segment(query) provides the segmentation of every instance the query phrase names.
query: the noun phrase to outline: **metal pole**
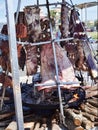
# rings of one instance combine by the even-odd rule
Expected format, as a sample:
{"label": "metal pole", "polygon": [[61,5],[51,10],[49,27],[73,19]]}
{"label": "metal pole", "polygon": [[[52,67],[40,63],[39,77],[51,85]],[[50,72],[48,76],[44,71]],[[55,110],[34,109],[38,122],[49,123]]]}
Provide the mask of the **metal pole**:
{"label": "metal pole", "polygon": [[39,0],[37,0],[37,6],[39,6]]}
{"label": "metal pole", "polygon": [[87,27],[87,5],[85,5],[85,24]]}
{"label": "metal pole", "polygon": [[[50,6],[56,5],[54,6],[59,5],[69,5],[67,6],[72,7],[69,3],[65,2],[58,2],[54,3],[49,3],[49,7]],[[47,6],[47,4],[39,4],[39,7],[43,6]],[[35,5],[32,5],[33,8]],[[38,1],[37,4],[38,6]],[[27,7],[29,7],[28,5]],[[31,6],[30,5],[30,7],[31,7]]]}
{"label": "metal pole", "polygon": [[16,21],[15,21],[17,25],[18,19],[19,12],[20,10],[21,0],[18,0],[18,3],[16,16]]}
{"label": "metal pole", "polygon": [[22,106],[21,97],[21,93],[19,79],[19,71],[17,55],[17,46],[16,39],[15,26],[14,15],[13,8],[13,4],[14,0],[5,0],[6,2],[6,8],[7,18],[8,30],[9,42],[10,56],[11,66],[12,72],[13,86],[14,100],[15,106],[16,118],[18,130],[24,130],[23,121],[23,115]]}
{"label": "metal pole", "polygon": [[[61,95],[60,82],[58,72],[58,67],[57,63],[56,52],[55,44],[56,43],[52,42],[53,52],[54,56],[55,68],[56,72],[56,76],[57,80],[56,78],[58,90],[59,97],[60,107],[60,111],[62,118],[63,123],[65,124],[64,117],[64,113],[63,108]],[[46,3],[47,7],[48,15],[50,22],[50,30],[52,41],[53,39],[53,34],[52,30],[53,32],[51,21],[49,8],[49,4],[48,0],[46,0],[47,5]]]}
{"label": "metal pole", "polygon": [[81,7],[81,19],[83,22],[83,9]]}

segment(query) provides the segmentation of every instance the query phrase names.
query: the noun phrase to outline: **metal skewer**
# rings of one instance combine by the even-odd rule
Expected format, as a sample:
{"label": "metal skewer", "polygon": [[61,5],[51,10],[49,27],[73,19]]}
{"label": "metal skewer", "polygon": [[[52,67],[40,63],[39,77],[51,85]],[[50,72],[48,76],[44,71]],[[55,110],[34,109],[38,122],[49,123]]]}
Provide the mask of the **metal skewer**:
{"label": "metal skewer", "polygon": [[[58,91],[59,99],[60,107],[61,119],[61,123],[65,124],[65,120],[64,115],[63,106],[62,102],[61,93],[60,85],[58,84],[57,83]],[[59,81],[58,68],[56,54],[56,50],[55,46],[54,41],[52,43],[54,58],[55,65],[56,77],[56,81],[59,82],[60,80]],[[49,7],[49,1],[47,0],[46,1],[47,7],[46,5],[49,19],[50,23],[49,21],[50,25],[50,27],[51,39],[53,40],[53,34],[52,30],[53,32],[51,21]]]}

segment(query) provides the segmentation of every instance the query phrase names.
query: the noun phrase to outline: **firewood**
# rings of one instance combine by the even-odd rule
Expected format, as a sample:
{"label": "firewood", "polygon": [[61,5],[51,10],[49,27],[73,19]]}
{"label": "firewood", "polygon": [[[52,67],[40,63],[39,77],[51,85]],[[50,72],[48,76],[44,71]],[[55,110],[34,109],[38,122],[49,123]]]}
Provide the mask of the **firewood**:
{"label": "firewood", "polygon": [[[17,123],[14,121],[10,123],[5,130],[17,130]],[[29,123],[24,123],[24,128],[30,128],[28,129],[33,130],[34,124],[34,122],[27,122]],[[37,130],[37,129],[36,128],[36,130]]]}
{"label": "firewood", "polygon": [[12,121],[5,130],[17,130],[17,123],[14,121]]}
{"label": "firewood", "polygon": [[68,116],[65,117],[65,122],[67,126],[68,130],[73,130],[77,127],[78,127],[80,126],[76,126],[73,121],[73,119],[72,119]]}
{"label": "firewood", "polygon": [[83,86],[82,88],[86,90],[94,91],[94,90],[98,89],[97,86],[97,84],[93,86]]}
{"label": "firewood", "polygon": [[24,123],[24,128],[30,128],[28,129],[33,130],[34,126],[34,122],[27,122],[29,123]]}
{"label": "firewood", "polygon": [[91,115],[89,113],[81,111],[74,109],[73,108],[73,112],[77,113],[75,114],[80,114],[80,113],[85,117],[91,121],[93,121],[97,118],[95,117],[97,116]]}
{"label": "firewood", "polygon": [[97,107],[98,109],[98,97],[97,100],[94,100],[94,98],[91,99],[88,99],[87,102],[95,107]]}
{"label": "firewood", "polygon": [[98,95],[98,90],[97,89],[93,91],[91,90],[86,90],[86,98],[88,98]]}
{"label": "firewood", "polygon": [[76,126],[80,126],[82,123],[82,114],[76,114],[70,109],[66,109],[65,111],[65,115],[67,113],[73,120],[73,121]]}
{"label": "firewood", "polygon": [[92,91],[98,90],[98,88],[97,84],[95,85],[90,87],[89,90]]}
{"label": "firewood", "polygon": [[0,128],[3,127],[9,126],[7,125],[10,123],[7,122],[0,122]]}
{"label": "firewood", "polygon": [[40,123],[36,123],[34,130],[39,130],[40,126]]}
{"label": "firewood", "polygon": [[38,129],[40,130],[46,130],[47,128],[47,124],[42,124],[41,128]]}
{"label": "firewood", "polygon": [[61,130],[61,129],[58,124],[53,123],[52,126],[52,130]]}
{"label": "firewood", "polygon": [[93,115],[88,114],[90,113],[82,112],[82,115],[86,118],[91,121],[94,121],[96,117]]}
{"label": "firewood", "polygon": [[84,103],[89,107],[93,109],[96,109],[96,107],[95,107],[88,102]]}
{"label": "firewood", "polygon": [[88,118],[83,117],[82,120],[82,126],[87,130],[89,130],[94,127],[94,123],[87,119]]}
{"label": "firewood", "polygon": [[[11,98],[8,97],[4,97],[4,101],[7,101]],[[2,98],[0,95],[0,102]]]}
{"label": "firewood", "polygon": [[0,120],[5,119],[3,118],[8,118],[9,116],[9,118],[14,115],[14,112],[10,112],[12,113],[2,114],[0,114]]}
{"label": "firewood", "polygon": [[79,126],[74,129],[75,130],[83,130],[85,129],[81,126]]}
{"label": "firewood", "polygon": [[98,126],[98,122],[94,122],[94,126]]}
{"label": "firewood", "polygon": [[94,107],[93,108],[89,106],[86,104],[81,104],[80,109],[81,107],[81,110],[90,114],[96,116],[98,115],[98,109]]}

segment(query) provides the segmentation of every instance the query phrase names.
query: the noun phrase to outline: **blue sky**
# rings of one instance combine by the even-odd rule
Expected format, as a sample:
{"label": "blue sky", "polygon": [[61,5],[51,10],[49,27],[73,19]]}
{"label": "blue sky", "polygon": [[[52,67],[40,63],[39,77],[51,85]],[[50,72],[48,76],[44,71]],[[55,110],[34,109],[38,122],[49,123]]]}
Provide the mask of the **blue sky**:
{"label": "blue sky", "polygon": [[[97,20],[98,19],[97,16],[97,9],[98,7],[96,6],[92,7],[91,7],[87,9],[87,19],[90,20]],[[1,4],[0,9],[0,22],[6,22],[6,15],[5,4],[5,0],[0,0],[0,6]],[[36,4],[37,0],[21,0],[21,10],[25,7],[23,6],[32,5]],[[73,4],[78,4],[86,2],[92,2],[93,0],[71,0],[73,1]],[[16,11],[17,7],[18,0],[13,0],[14,3],[13,4],[14,13]],[[83,20],[82,18],[83,22],[85,19],[85,13],[83,12],[85,12],[84,8],[82,12],[83,16]],[[49,0],[50,4],[52,2],[61,1],[63,0]],[[45,0],[39,0],[40,4],[44,3],[47,1]],[[70,0],[66,0],[66,1],[70,3]],[[80,10],[80,14],[81,16],[81,12]],[[96,1],[98,0],[94,0],[95,1]],[[44,11],[45,13],[45,8]]]}

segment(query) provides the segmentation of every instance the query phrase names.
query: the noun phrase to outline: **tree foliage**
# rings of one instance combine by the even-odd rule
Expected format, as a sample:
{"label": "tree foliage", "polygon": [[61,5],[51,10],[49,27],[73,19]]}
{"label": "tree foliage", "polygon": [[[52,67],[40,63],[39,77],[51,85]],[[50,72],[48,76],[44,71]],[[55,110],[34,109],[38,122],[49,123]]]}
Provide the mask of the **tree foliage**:
{"label": "tree foliage", "polygon": [[98,21],[97,19],[94,23],[94,25],[98,31]]}

